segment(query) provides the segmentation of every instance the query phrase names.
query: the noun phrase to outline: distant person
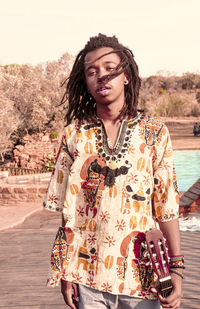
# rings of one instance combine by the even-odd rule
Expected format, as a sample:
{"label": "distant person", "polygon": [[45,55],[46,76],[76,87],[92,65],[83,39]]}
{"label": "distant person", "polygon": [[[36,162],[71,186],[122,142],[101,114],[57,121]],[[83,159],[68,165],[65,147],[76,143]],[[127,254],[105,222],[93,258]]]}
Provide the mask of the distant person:
{"label": "distant person", "polygon": [[198,135],[200,132],[200,124],[199,126],[197,122],[196,122],[193,127],[193,132],[194,136],[198,136]]}
{"label": "distant person", "polygon": [[[180,308],[182,284],[183,257],[180,250],[179,218],[179,198],[175,173],[171,142],[167,128],[163,123],[146,116],[137,110],[140,81],[137,64],[131,51],[118,42],[117,38],[101,34],[91,38],[77,56],[67,83],[65,96],[68,106],[66,117],[67,123],[63,133],[61,145],[43,206],[48,210],[62,212],[63,221],[58,233],[51,257],[51,270],[48,282],[49,286],[57,286],[61,279],[61,290],[66,304],[75,309],[78,301],[79,309],[111,308],[126,309],[134,308],[153,309],[160,308],[160,302],[164,308]],[[145,233],[155,226],[154,218],[157,222],[168,243],[173,290],[168,297],[163,298],[155,287],[156,283],[155,275],[144,250]]]}

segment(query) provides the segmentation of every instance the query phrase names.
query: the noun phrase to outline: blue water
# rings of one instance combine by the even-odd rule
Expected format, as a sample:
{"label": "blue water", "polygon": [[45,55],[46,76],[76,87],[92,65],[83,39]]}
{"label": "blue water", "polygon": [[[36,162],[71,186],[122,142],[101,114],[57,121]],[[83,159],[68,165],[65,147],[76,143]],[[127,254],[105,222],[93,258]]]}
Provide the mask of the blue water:
{"label": "blue water", "polygon": [[174,151],[174,155],[175,165],[178,182],[179,190],[180,192],[188,190],[200,176],[200,150],[180,150],[182,151],[176,150],[178,151]]}

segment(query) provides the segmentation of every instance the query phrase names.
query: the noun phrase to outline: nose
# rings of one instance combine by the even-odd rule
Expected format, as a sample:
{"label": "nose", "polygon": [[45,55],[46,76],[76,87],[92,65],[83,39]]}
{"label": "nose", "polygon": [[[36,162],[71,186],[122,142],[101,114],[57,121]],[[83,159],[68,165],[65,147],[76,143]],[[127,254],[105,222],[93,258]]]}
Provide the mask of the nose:
{"label": "nose", "polygon": [[97,80],[98,83],[102,83],[106,81],[108,77],[108,76],[105,71],[106,70],[101,69],[100,71],[99,69]]}
{"label": "nose", "polygon": [[102,82],[102,77],[105,75],[103,69],[99,69],[97,79],[98,83]]}

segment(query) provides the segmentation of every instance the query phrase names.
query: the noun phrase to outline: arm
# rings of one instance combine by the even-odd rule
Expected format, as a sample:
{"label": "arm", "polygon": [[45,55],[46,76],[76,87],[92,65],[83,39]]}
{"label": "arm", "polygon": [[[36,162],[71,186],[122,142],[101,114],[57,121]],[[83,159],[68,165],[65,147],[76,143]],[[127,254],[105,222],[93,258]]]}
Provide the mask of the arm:
{"label": "arm", "polygon": [[[79,302],[78,295],[78,285],[74,283],[61,279],[61,292],[63,296],[65,302],[71,309],[75,309],[78,308],[78,300]],[[65,227],[65,222],[63,214],[62,215],[62,227]]]}
{"label": "arm", "polygon": [[[159,222],[159,226],[166,240],[169,251],[169,256],[178,255],[182,254],[181,253],[180,246],[180,239],[179,224],[178,219],[177,219],[165,222]],[[163,308],[180,308],[181,299],[182,295],[182,278],[176,274],[172,273],[171,274],[172,281],[173,287],[173,289],[171,293],[167,298],[163,298],[159,293],[158,297],[160,301]],[[171,307],[168,306],[170,305]]]}
{"label": "arm", "polygon": [[64,203],[66,189],[69,173],[70,167],[72,163],[72,161],[68,148],[66,141],[65,132],[63,132],[61,143],[57,156],[54,168],[51,177],[47,192],[43,203],[44,208],[50,211],[57,212],[62,212]]}
{"label": "arm", "polygon": [[[177,187],[175,170],[174,169],[174,163],[172,151],[171,140],[168,131],[165,126],[162,136],[161,141],[156,149],[157,153],[157,157],[154,163],[154,198],[153,203],[155,214],[156,219],[163,234],[166,239],[167,244],[169,251],[169,256],[180,255],[180,240],[179,223],[178,219],[179,215],[179,197]],[[173,289],[171,293],[168,297],[164,298],[158,293],[158,297],[161,303],[163,308],[180,308],[180,305],[182,293],[182,278],[178,275],[172,272],[171,274]]]}
{"label": "arm", "polygon": [[180,238],[179,223],[178,219],[175,219],[170,221],[164,222],[159,222],[159,227],[163,234],[166,239],[167,243],[169,256],[175,255],[179,255],[181,254],[180,250]]}

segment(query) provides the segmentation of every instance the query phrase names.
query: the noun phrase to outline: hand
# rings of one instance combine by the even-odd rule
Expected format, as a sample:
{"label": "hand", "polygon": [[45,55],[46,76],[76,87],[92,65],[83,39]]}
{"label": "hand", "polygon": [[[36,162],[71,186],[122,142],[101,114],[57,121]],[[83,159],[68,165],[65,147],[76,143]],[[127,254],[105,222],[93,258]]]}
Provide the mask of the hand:
{"label": "hand", "polygon": [[78,307],[78,305],[77,307],[79,299],[78,296],[78,288],[77,284],[61,279],[61,292],[64,298],[66,304],[72,309],[77,309]]}
{"label": "hand", "polygon": [[168,297],[164,298],[161,295],[157,289],[153,288],[150,290],[152,293],[156,293],[158,296],[158,298],[162,306],[162,308],[179,309],[180,307],[182,295],[182,278],[176,274],[172,273],[171,272],[171,277],[172,281],[173,289],[171,293]]}

